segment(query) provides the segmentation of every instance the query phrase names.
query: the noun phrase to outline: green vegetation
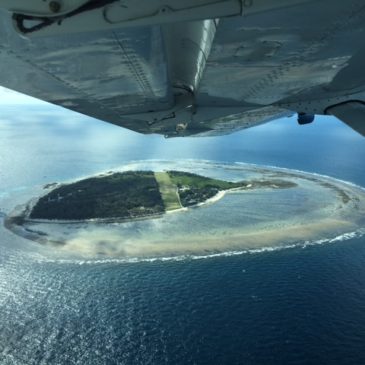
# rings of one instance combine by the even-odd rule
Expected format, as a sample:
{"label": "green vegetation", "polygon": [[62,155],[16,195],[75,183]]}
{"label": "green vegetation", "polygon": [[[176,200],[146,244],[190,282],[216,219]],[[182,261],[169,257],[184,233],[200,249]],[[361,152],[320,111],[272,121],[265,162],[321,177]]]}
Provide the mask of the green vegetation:
{"label": "green vegetation", "polygon": [[192,206],[205,201],[215,195],[221,190],[225,190],[242,187],[246,187],[246,182],[230,182],[206,177],[191,173],[178,171],[167,171],[173,184],[177,186],[181,204],[185,207]]}
{"label": "green vegetation", "polygon": [[150,171],[127,171],[129,172],[115,173],[110,175],[85,179],[74,183],[59,186],[46,195],[39,199],[39,200],[30,213],[30,218],[35,219],[46,219],[79,220],[97,218],[132,218],[164,213],[164,207],[158,185],[154,177],[154,173]]}
{"label": "green vegetation", "polygon": [[215,187],[220,189],[225,190],[238,187],[246,186],[246,182],[232,182],[206,177],[196,174],[187,172],[179,171],[169,171],[167,172],[170,177],[172,182],[177,186],[188,186],[194,188],[198,188]]}
{"label": "green vegetation", "polygon": [[29,214],[30,219],[84,220],[89,219],[132,219],[160,215],[166,211],[175,210],[184,207],[197,205],[216,195],[219,191],[235,188],[253,189],[258,188],[287,188],[297,185],[291,182],[282,180],[259,180],[247,182],[231,182],[210,178],[187,172],[173,171],[162,172],[142,171],[126,171],[128,172],[111,173],[78,181],[70,184],[58,185],[50,184],[46,187],[55,187],[49,193],[40,198]]}
{"label": "green vegetation", "polygon": [[176,185],[172,182],[170,177],[167,172],[155,172],[155,177],[159,186],[160,191],[164,204],[166,211],[173,210],[181,208],[180,200]]}

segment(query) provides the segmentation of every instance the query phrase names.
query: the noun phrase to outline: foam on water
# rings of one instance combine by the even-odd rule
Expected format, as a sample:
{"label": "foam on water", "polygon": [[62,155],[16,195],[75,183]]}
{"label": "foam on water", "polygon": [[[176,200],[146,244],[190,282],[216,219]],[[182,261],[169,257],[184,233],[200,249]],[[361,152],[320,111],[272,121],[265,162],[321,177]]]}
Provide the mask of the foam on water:
{"label": "foam on water", "polygon": [[279,171],[294,172],[300,173],[305,175],[308,174],[319,177],[320,178],[324,178],[329,179],[333,181],[336,181],[343,184],[365,191],[365,187],[359,185],[349,181],[337,178],[327,175],[314,172],[306,171],[298,169],[288,168],[278,166],[274,165],[260,165],[251,163],[241,162],[234,162],[234,164],[246,166],[251,166],[257,168],[265,168],[267,167],[271,169],[275,169]]}
{"label": "foam on water", "polygon": [[[114,224],[107,227],[83,226],[74,230],[62,227],[54,222],[38,226],[50,236],[62,234],[67,238],[66,245],[58,247],[63,251],[58,255],[56,247],[49,247],[41,261],[56,261],[60,263],[94,264],[197,260],[203,259],[269,252],[298,247],[304,247],[327,243],[337,242],[359,237],[364,234],[360,224],[354,224],[348,216],[341,215],[344,210],[351,213],[352,208],[349,206],[327,220],[326,211],[322,211],[322,204],[331,204],[330,209],[335,210],[339,208],[337,195],[331,193],[321,204],[319,220],[299,215],[300,220],[276,217],[276,213],[269,219],[279,219],[275,224],[253,226],[246,231],[241,217],[238,226],[227,227],[224,222],[220,226],[216,226],[228,212],[234,217],[242,205],[228,205],[224,198],[223,205],[214,204],[212,212],[210,206],[203,209],[190,210],[174,217],[167,215],[162,219],[139,222],[128,222],[121,224]],[[266,168],[268,172],[279,171],[291,173],[296,172],[304,177],[312,175],[335,184],[345,185],[357,190],[359,197],[364,190],[361,186],[324,175],[274,166],[266,166],[244,163],[225,163],[200,160],[171,161],[161,160],[150,160],[146,161],[133,161],[112,171],[121,171],[135,169],[167,169],[173,166],[178,168],[201,171],[224,172],[235,170],[245,173],[263,174]],[[198,227],[196,231],[190,229],[187,237],[185,228],[194,226]],[[313,199],[314,189],[307,197]],[[265,203],[264,210],[272,206]],[[281,219],[287,219],[284,227]],[[108,174],[110,169],[99,174]],[[222,217],[217,221],[213,219],[217,216]],[[301,179],[292,175],[291,179]],[[55,254],[48,255],[54,249]],[[268,196],[261,198],[266,201]],[[293,208],[298,204],[294,201]],[[231,176],[238,176],[235,172]],[[317,191],[316,196],[321,199]],[[179,232],[175,236],[176,228]],[[223,232],[228,228],[228,233]],[[282,195],[279,199],[281,204]],[[77,252],[81,253],[76,257]]]}
{"label": "foam on water", "polygon": [[358,230],[341,234],[332,238],[326,238],[317,240],[301,242],[286,245],[274,246],[267,246],[259,248],[233,251],[229,251],[200,255],[183,255],[160,257],[152,257],[148,258],[138,257],[118,258],[92,259],[66,259],[62,258],[58,259],[52,259],[41,255],[33,256],[38,263],[53,263],[64,264],[87,265],[121,264],[149,263],[160,262],[175,262],[191,260],[200,260],[243,255],[248,254],[261,254],[289,249],[300,248],[306,249],[305,248],[318,245],[330,244],[355,239],[359,239],[365,235],[365,228],[363,228]]}

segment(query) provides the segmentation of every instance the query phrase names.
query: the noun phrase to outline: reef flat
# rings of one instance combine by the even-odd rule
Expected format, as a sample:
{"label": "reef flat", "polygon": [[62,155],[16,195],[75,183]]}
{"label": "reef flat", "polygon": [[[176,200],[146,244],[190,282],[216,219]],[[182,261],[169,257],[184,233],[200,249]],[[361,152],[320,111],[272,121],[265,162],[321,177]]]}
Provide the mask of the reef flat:
{"label": "reef flat", "polygon": [[159,257],[183,255],[212,255],[228,252],[239,252],[243,250],[255,250],[270,247],[282,247],[329,239],[363,228],[365,213],[365,193],[362,188],[333,178],[298,171],[243,164],[223,164],[189,161],[178,164],[181,169],[171,169],[172,163],[142,162],[133,166],[133,170],[114,171],[74,182],[48,186],[49,191],[18,208],[5,219],[5,226],[15,233],[31,240],[56,246],[59,251],[90,257]]}
{"label": "reef flat", "polygon": [[277,189],[295,187],[295,183],[279,179],[253,180],[234,182],[211,178],[183,171],[164,171],[160,172],[148,171],[124,171],[104,174],[70,183],[57,185],[47,184],[46,189],[53,187],[51,191],[41,197],[34,203],[29,203],[24,212],[12,218],[18,222],[25,221],[70,221],[77,222],[90,220],[111,221],[132,221],[136,219],[156,217],[166,212],[177,210],[185,207],[200,206],[223,191],[242,189],[248,190],[271,187]]}

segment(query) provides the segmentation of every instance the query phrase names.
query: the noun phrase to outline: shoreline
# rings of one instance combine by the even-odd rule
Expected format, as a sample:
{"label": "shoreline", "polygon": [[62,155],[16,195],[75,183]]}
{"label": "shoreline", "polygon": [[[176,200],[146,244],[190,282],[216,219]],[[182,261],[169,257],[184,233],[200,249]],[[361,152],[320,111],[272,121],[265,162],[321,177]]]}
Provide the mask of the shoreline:
{"label": "shoreline", "polygon": [[197,204],[193,207],[200,207],[206,205],[213,204],[217,202],[223,198],[224,198],[224,196],[232,190],[234,189],[229,189],[227,190],[221,190],[217,192],[217,194],[203,202]]}
{"label": "shoreline", "polygon": [[[247,172],[248,176],[255,175],[257,184],[247,184],[246,188],[238,187],[219,191],[212,197],[193,206],[174,209],[161,214],[124,219],[118,218],[103,218],[84,220],[36,220],[25,217],[22,224],[16,224],[14,219],[19,216],[20,210],[24,213],[35,198],[30,199],[26,204],[17,207],[3,219],[5,227],[15,234],[29,240],[58,247],[63,252],[101,257],[160,257],[167,255],[221,254],[228,251],[237,252],[244,250],[260,249],[266,246],[279,247],[284,243],[299,244],[308,240],[325,239],[359,229],[363,227],[365,214],[365,192],[363,188],[351,183],[316,174],[292,172],[290,170],[280,171],[276,168],[260,168],[242,167],[242,171]],[[227,211],[226,216],[216,222],[224,222],[210,228],[209,218],[198,229],[198,234],[187,225],[186,235],[179,229],[168,228],[171,232],[165,231],[165,222],[188,222],[199,208],[212,205],[231,193],[238,192],[246,193],[230,201],[236,202],[236,209],[245,209],[241,202],[253,192],[264,202],[270,195],[288,188],[277,189],[274,181],[279,176],[297,184],[293,189],[305,189],[308,199],[312,197],[311,188],[320,198],[322,189],[328,197],[329,206],[320,207],[318,218],[311,218],[310,214],[301,220],[300,216],[277,221],[269,218],[256,226],[243,225],[241,229],[225,228],[223,223],[228,219],[235,218],[235,212]],[[261,212],[265,218],[265,209],[270,210],[274,207],[269,205]],[[203,217],[212,210],[208,209],[206,213],[199,213],[197,217]],[[150,227],[151,233],[144,233],[143,227]],[[223,204],[216,209],[224,210],[227,205]],[[178,218],[178,212],[188,213]],[[294,191],[288,196],[296,196]],[[138,230],[133,233],[134,226]],[[149,222],[145,226],[143,221]]]}
{"label": "shoreline", "polygon": [[86,236],[83,240],[77,239],[73,240],[66,244],[59,247],[61,252],[75,254],[75,251],[84,258],[100,257],[121,258],[125,259],[132,258],[146,259],[157,258],[171,258],[179,256],[214,256],[223,255],[227,252],[236,253],[245,251],[249,251],[253,252],[263,250],[269,247],[274,250],[291,247],[310,245],[311,242],[329,242],[337,237],[356,232],[356,228],[352,223],[335,220],[324,220],[323,222],[317,223],[298,224],[291,226],[285,226],[278,229],[274,229],[268,228],[258,232],[249,231],[237,233],[232,235],[229,240],[222,241],[222,237],[196,237],[198,236],[176,238],[172,236],[172,241],[162,241],[158,240],[148,241],[135,241],[122,246],[116,245],[107,245],[103,247],[97,244],[94,246]]}
{"label": "shoreline", "polygon": [[210,198],[205,201],[192,206],[178,208],[176,209],[168,210],[162,213],[156,214],[147,215],[139,217],[124,218],[120,217],[110,218],[95,218],[79,220],[71,220],[49,219],[37,219],[29,218],[29,214],[31,209],[31,204],[34,204],[39,198],[33,198],[22,206],[24,207],[23,212],[26,215],[14,216],[11,212],[8,216],[4,214],[5,219],[7,216],[9,219],[19,217],[23,218],[25,223],[36,224],[85,224],[89,223],[98,224],[119,223],[123,223],[161,218],[166,214],[172,214],[180,212],[185,212],[195,208],[216,203],[223,198],[227,194],[237,191],[243,191],[243,188],[231,188],[233,189],[222,190],[218,191],[214,196]]}

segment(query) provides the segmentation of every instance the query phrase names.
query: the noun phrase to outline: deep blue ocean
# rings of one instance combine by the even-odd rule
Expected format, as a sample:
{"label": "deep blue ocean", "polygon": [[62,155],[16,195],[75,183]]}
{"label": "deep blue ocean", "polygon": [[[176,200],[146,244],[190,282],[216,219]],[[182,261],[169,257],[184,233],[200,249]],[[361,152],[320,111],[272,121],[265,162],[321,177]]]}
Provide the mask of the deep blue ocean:
{"label": "deep blue ocean", "polygon": [[[16,236],[0,226],[0,365],[67,364],[360,364],[365,364],[365,237],[319,245],[286,249],[278,251],[194,260],[125,263],[102,260],[86,263],[79,260],[58,261],[50,258],[49,249]],[[7,213],[17,204],[21,203],[33,188],[49,182],[67,180],[97,173],[133,161],[152,159],[196,159],[229,162],[245,162],[291,168],[328,175],[365,186],[365,139],[332,118],[318,118],[314,124],[301,127],[296,125],[294,118],[285,118],[266,125],[223,137],[165,139],[159,136],[142,136],[53,106],[4,106],[0,120],[0,211]]]}

